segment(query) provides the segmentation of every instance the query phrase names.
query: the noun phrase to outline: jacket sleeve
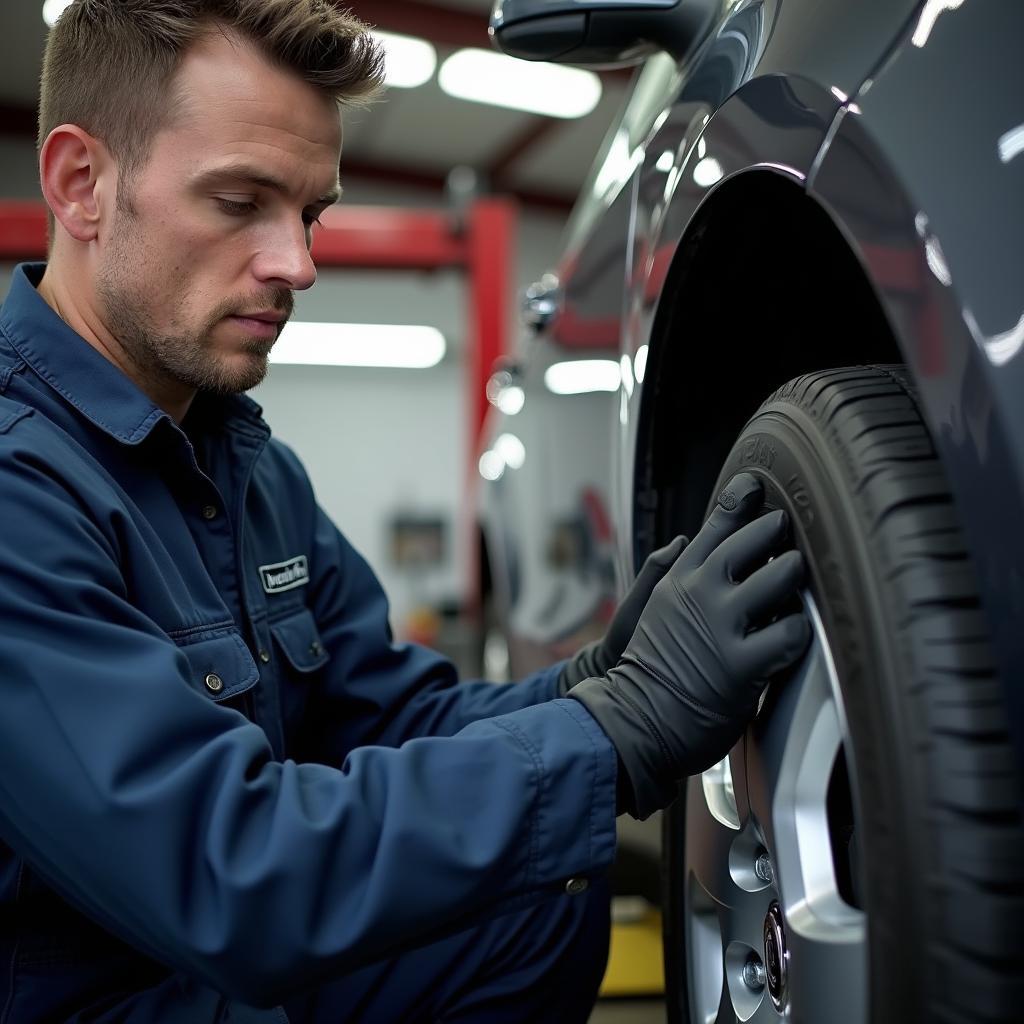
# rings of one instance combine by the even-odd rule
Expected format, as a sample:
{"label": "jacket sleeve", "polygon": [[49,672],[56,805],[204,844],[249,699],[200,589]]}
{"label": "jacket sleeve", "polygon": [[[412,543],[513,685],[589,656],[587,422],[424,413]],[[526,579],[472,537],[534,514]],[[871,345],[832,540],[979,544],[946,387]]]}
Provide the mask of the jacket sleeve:
{"label": "jacket sleeve", "polygon": [[330,658],[310,692],[301,744],[303,757],[338,765],[351,750],[369,744],[396,746],[412,738],[450,736],[472,723],[556,699],[562,661],[516,682],[499,684],[481,680],[460,680],[454,665],[440,653],[416,644],[394,642],[389,622],[389,603],[376,575],[316,502],[310,482],[298,458],[285,446],[275,441],[273,456],[278,456],[289,483],[282,485],[292,495],[302,494],[307,503],[311,580],[309,600],[320,635]]}
{"label": "jacket sleeve", "polygon": [[274,760],[262,729],[190,686],[186,660],[162,631],[129,603],[120,569],[117,523],[102,521],[75,484],[11,438],[24,427],[31,443],[31,417],[0,439],[0,637],[0,837],[68,900],[129,943],[245,1002],[269,1006],[298,989],[413,944],[559,892],[568,877],[602,871],[611,861],[614,843],[614,754],[602,732],[577,701],[558,700],[467,726],[451,736],[355,750],[339,768]]}

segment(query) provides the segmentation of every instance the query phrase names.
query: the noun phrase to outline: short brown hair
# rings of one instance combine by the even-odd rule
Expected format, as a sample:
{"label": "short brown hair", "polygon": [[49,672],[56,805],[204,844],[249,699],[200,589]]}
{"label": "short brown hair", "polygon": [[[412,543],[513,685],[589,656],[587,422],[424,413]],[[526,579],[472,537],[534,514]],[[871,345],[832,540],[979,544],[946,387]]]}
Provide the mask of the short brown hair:
{"label": "short brown hair", "polygon": [[60,124],[74,123],[102,141],[118,161],[124,179],[146,163],[154,135],[171,120],[177,105],[171,82],[187,49],[205,33],[221,27],[253,42],[270,61],[291,70],[344,106],[369,101],[383,84],[384,53],[362,22],[329,0],[74,0],[51,30],[46,47],[41,80],[38,145],[40,149],[51,131]]}

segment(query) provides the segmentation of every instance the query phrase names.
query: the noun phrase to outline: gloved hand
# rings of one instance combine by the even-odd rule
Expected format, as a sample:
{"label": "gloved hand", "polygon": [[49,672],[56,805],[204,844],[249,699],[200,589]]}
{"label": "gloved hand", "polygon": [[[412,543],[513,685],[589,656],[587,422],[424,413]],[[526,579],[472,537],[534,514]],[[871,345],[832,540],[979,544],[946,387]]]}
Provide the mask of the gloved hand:
{"label": "gloved hand", "polygon": [[805,573],[802,555],[787,544],[788,522],[785,512],[776,511],[754,519],[762,504],[762,487],[750,473],[740,473],[727,484],[711,517],[654,589],[619,663],[601,676],[585,680],[570,689],[567,696],[582,701],[612,741],[620,760],[619,810],[643,819],[672,801],[677,780],[700,772],[723,759],[754,715],[767,678],[793,664],[806,650],[811,634],[808,618],[799,611],[769,622],[796,593]]}
{"label": "gloved hand", "polygon": [[587,678],[602,675],[617,664],[635,630],[641,615],[655,587],[689,542],[685,536],[680,536],[649,555],[630,588],[620,603],[603,638],[585,646],[563,666],[558,679],[558,696],[563,697],[571,687]]}

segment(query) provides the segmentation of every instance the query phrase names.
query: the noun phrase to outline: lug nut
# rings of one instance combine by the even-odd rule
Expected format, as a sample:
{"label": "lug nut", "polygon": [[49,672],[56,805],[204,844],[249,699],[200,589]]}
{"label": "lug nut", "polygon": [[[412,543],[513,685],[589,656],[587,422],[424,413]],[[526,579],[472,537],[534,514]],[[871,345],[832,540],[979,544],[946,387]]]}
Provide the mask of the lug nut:
{"label": "lug nut", "polygon": [[759,991],[763,989],[765,985],[765,970],[763,964],[755,955],[751,955],[744,964],[742,971],[742,977],[745,984],[748,988],[754,991]]}
{"label": "lug nut", "polygon": [[769,884],[774,881],[774,869],[769,854],[763,851],[757,858],[755,864],[755,873],[759,879]]}

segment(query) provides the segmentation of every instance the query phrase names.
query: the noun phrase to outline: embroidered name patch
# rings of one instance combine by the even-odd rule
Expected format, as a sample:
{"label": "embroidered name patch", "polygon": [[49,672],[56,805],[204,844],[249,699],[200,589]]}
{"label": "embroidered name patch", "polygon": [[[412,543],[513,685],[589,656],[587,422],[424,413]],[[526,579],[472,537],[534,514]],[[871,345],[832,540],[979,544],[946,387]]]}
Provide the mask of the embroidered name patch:
{"label": "embroidered name patch", "polygon": [[275,593],[288,590],[308,584],[309,580],[308,562],[306,556],[299,556],[283,562],[260,566],[259,570],[264,590],[268,593]]}

